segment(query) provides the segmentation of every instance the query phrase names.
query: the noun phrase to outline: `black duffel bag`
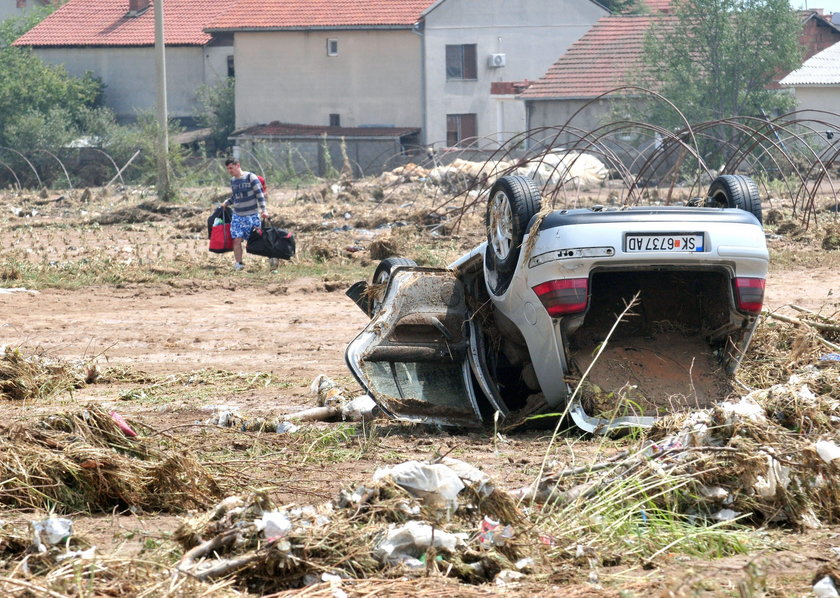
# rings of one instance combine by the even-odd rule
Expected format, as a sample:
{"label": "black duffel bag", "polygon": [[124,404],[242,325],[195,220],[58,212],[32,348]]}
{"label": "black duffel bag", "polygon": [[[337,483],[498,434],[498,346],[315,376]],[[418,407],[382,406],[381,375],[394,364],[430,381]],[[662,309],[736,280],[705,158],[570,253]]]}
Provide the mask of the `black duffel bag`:
{"label": "black duffel bag", "polygon": [[290,232],[271,226],[270,221],[266,219],[263,227],[259,228],[255,227],[251,232],[247,240],[246,248],[246,252],[252,254],[272,258],[289,259],[295,255],[295,241],[294,236]]}

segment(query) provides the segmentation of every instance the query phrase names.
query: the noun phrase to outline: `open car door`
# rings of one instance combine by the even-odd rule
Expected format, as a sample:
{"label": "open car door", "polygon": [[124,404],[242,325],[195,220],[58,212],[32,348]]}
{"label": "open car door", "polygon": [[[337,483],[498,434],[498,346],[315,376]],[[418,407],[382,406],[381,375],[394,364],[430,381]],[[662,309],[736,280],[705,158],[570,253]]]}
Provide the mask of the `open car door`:
{"label": "open car door", "polygon": [[482,420],[472,381],[467,312],[464,287],[451,270],[411,267],[401,267],[392,272],[381,306],[367,326],[347,347],[344,359],[357,379],[383,411],[395,418],[414,422],[469,427],[480,426]]}

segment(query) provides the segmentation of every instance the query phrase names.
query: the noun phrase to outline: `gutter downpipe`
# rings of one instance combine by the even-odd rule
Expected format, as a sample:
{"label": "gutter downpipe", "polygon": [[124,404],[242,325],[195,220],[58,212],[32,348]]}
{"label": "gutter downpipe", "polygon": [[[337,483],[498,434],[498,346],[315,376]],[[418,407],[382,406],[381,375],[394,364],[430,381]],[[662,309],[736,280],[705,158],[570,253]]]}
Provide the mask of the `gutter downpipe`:
{"label": "gutter downpipe", "polygon": [[428,140],[427,138],[429,128],[427,120],[427,95],[426,72],[426,58],[424,28],[424,21],[421,19],[413,24],[411,31],[420,38],[420,53],[421,67],[420,74],[421,78],[420,82],[421,86],[421,118],[422,124],[421,145],[426,145]]}

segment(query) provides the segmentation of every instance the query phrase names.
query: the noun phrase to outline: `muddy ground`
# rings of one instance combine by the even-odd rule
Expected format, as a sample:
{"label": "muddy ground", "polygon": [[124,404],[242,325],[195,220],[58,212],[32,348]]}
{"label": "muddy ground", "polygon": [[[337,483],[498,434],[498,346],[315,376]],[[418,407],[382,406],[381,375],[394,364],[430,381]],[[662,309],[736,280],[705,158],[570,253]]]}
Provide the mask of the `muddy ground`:
{"label": "muddy ground", "polygon": [[[423,221],[437,197],[420,206],[414,193],[379,204],[364,193],[317,201],[301,199],[301,191],[273,192],[272,208],[298,236],[299,256],[272,273],[263,259],[249,258],[247,272],[232,272],[230,256],[209,254],[201,224],[221,189],[197,191],[175,213],[143,212],[136,205],[152,199],[136,192],[96,193],[85,200],[74,194],[8,195],[2,199],[7,213],[19,213],[0,222],[0,233],[6,241],[0,287],[17,290],[0,294],[0,344],[63,359],[93,362],[110,377],[45,401],[0,401],[0,419],[23,424],[43,415],[99,403],[162,433],[175,434],[193,447],[222,447],[242,463],[232,484],[267,486],[280,503],[307,504],[330,500],[342,489],[368,480],[378,467],[445,453],[482,468],[506,488],[515,489],[534,481],[548,446],[548,431],[538,429],[495,436],[492,429],[455,433],[381,420],[374,450],[357,450],[358,441],[349,439],[346,456],[328,461],[300,458],[308,449],[286,439],[221,428],[206,423],[217,409],[236,408],[243,417],[267,417],[314,406],[310,385],[318,374],[327,375],[353,394],[360,392],[344,364],[343,349],[365,324],[368,318],[342,293],[356,275],[377,262],[369,252],[375,241],[390,241],[409,251],[415,242],[438,250],[421,249],[427,261],[452,259],[481,238],[480,217],[435,229],[436,217]],[[830,526],[808,532],[778,527],[766,531],[774,540],[760,553],[714,560],[666,554],[648,568],[635,563],[586,569],[542,582],[501,588],[491,584],[469,588],[469,595],[584,596],[808,596],[816,569],[836,558],[840,528]],[[816,236],[773,265],[767,283],[766,308],[792,314],[791,303],[830,316],[835,313],[840,274],[834,253],[821,250]],[[144,539],[165,537],[179,522],[173,514],[73,514],[75,527],[105,553],[140,554]],[[617,451],[622,441],[567,438],[553,457],[558,470]],[[61,266],[82,263],[116,272],[110,282],[82,267]],[[791,239],[770,235],[771,251],[788,252]],[[759,569],[764,593],[743,594],[744,583],[754,584]],[[7,521],[25,521],[34,514],[18,511],[0,514]],[[427,592],[460,593],[442,581]],[[309,425],[326,433],[342,424],[318,423]],[[264,458],[251,457],[256,445],[270,448]],[[375,228],[383,223],[400,222],[406,227]],[[239,376],[219,379],[218,371]],[[124,209],[122,217],[104,218]]]}

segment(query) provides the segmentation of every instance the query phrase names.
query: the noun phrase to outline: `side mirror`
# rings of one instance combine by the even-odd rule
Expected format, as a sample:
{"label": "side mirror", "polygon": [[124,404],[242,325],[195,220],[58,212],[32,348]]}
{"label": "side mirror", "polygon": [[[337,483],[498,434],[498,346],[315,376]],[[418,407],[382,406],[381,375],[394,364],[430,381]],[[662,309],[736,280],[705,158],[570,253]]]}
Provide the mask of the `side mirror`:
{"label": "side mirror", "polygon": [[372,317],[372,313],[370,298],[368,294],[368,282],[363,280],[355,283],[346,290],[345,295],[351,299],[364,313],[370,317]]}

